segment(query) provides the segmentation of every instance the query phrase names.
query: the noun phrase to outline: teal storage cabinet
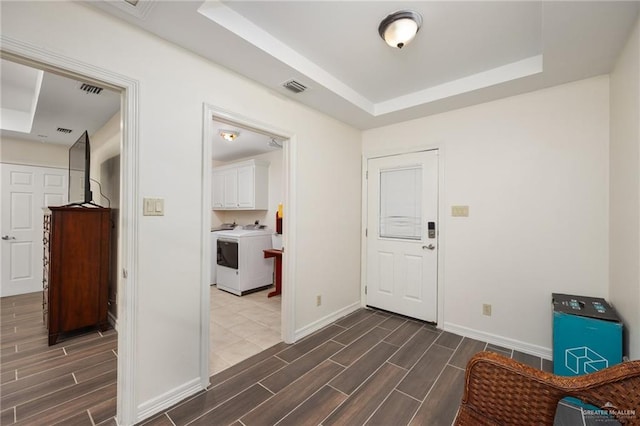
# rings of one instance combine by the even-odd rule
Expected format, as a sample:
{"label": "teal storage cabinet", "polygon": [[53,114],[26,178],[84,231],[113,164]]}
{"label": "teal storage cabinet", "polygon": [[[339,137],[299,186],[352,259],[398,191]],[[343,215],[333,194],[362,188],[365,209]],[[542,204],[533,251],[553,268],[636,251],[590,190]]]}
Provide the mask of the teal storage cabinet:
{"label": "teal storage cabinet", "polygon": [[613,307],[608,304],[604,299],[554,293],[552,297],[553,307],[553,366],[554,374],[565,376],[574,376],[591,373],[622,362],[623,337],[623,325]]}

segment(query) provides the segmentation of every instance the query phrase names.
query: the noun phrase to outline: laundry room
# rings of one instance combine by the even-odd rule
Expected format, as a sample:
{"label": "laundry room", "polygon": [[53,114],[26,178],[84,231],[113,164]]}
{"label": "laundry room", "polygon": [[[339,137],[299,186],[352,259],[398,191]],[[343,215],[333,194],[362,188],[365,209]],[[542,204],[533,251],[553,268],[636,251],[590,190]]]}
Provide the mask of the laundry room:
{"label": "laundry room", "polygon": [[283,148],[286,138],[213,116],[212,133],[211,256],[211,271],[210,372],[214,373],[237,363],[281,341],[281,302],[280,292],[282,248],[283,196]]}

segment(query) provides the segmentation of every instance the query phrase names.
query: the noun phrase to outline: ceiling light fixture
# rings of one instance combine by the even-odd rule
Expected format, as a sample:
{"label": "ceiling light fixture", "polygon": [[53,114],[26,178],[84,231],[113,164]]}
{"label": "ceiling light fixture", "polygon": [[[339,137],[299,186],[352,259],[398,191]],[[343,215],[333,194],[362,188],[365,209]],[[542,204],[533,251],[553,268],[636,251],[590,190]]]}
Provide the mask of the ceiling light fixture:
{"label": "ceiling light fixture", "polygon": [[378,29],[380,35],[389,46],[400,49],[413,40],[416,34],[419,30],[422,24],[422,16],[416,12],[408,10],[402,10],[391,14],[384,18],[381,22]]}
{"label": "ceiling light fixture", "polygon": [[220,130],[220,134],[219,132],[221,138],[228,142],[232,142],[239,136],[239,132],[235,131],[227,130]]}

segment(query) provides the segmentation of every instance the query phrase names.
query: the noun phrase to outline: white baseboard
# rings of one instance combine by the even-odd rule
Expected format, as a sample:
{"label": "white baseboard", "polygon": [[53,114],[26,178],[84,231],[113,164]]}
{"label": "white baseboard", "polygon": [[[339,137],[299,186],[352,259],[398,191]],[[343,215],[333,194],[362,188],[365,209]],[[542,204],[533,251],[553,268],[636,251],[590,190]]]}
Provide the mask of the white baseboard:
{"label": "white baseboard", "polygon": [[462,336],[479,340],[511,349],[550,360],[552,359],[552,349],[505,337],[477,330],[454,324],[445,322],[443,329],[448,332],[454,333]]}
{"label": "white baseboard", "polygon": [[137,416],[136,423],[148,418],[166,409],[204,389],[202,386],[200,378],[196,378],[161,395],[143,403],[138,405]]}
{"label": "white baseboard", "polygon": [[361,308],[361,303],[358,301],[341,309],[323,317],[316,321],[300,329],[296,330],[294,335],[295,341],[307,336],[312,333],[324,327],[349,314]]}

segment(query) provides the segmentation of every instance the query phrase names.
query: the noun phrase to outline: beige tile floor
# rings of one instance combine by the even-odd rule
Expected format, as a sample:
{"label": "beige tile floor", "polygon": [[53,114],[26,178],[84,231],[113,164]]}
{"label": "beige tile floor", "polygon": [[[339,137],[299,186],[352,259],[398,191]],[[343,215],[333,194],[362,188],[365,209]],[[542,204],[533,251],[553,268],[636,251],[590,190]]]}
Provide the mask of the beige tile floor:
{"label": "beige tile floor", "polygon": [[268,298],[266,294],[273,290],[269,289],[239,297],[211,286],[210,346],[211,350],[209,360],[210,374],[213,375],[281,341],[281,296]]}

